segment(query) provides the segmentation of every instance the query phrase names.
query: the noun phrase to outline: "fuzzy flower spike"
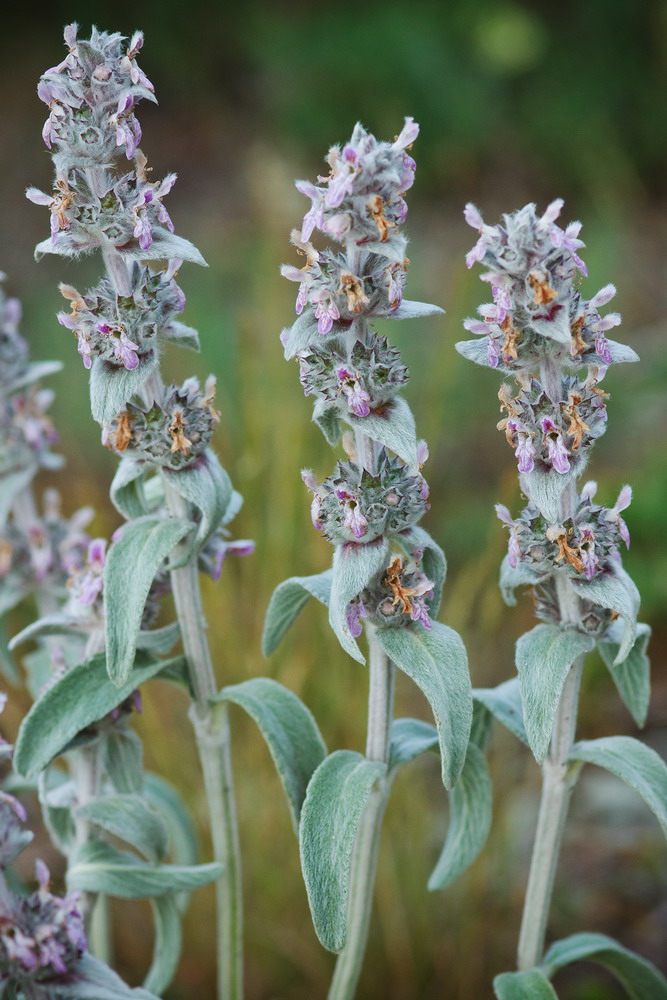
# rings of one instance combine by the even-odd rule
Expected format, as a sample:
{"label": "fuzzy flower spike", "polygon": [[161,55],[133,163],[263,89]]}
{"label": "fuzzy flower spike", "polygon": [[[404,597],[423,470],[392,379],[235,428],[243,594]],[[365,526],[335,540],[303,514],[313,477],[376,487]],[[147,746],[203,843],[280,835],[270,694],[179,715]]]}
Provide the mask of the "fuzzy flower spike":
{"label": "fuzzy flower spike", "polygon": [[581,255],[580,222],[559,227],[562,199],[551,203],[541,216],[532,203],[490,227],[472,204],[465,207],[465,220],[480,236],[467,257],[468,268],[478,263],[485,269],[480,278],[491,286],[491,301],[463,324],[477,339],[456,344],[461,355],[499,372],[505,378],[498,394],[502,418],[498,424],[515,455],[521,489],[529,503],[515,519],[503,504],[495,508],[500,520],[509,530],[508,550],[499,579],[507,604],[514,604],[516,587],[531,584],[538,625],[519,639],[515,654],[526,735],[537,761],[544,764],[544,785],[518,950],[518,970],[530,970],[542,963],[549,904],[570,793],[580,770],[571,766],[578,746],[587,746],[591,755],[583,758],[606,766],[615,752],[629,763],[623,775],[634,788],[647,769],[653,769],[662,786],[667,780],[667,768],[657,755],[629,737],[600,740],[610,757],[595,755],[595,741],[574,745],[579,687],[585,655],[597,646],[627,707],[641,726],[647,714],[649,689],[646,645],[650,629],[636,623],[640,594],[622,565],[621,550],[631,544],[628,528],[620,513],[631,503],[631,488],[625,485],[610,509],[595,502],[596,483],[577,485],[595,441],[606,431],[608,393],[600,387],[609,366],[639,360],[633,350],[606,337],[622,320],[618,313],[604,311],[616,292],[608,283],[588,300],[580,289],[581,277],[589,274]]}
{"label": "fuzzy flower spike", "polygon": [[[292,243],[304,262],[282,267],[283,276],[297,285],[296,322],[280,335],[286,358],[297,360],[304,394],[314,398],[314,419],[332,447],[341,443],[348,456],[323,483],[307,468],[301,475],[312,496],[311,523],[334,546],[333,568],[307,581],[296,577],[277,588],[267,612],[263,648],[270,653],[295,615],[294,588],[319,597],[329,605],[329,622],[343,648],[358,661],[366,662],[357,641],[366,633],[370,665],[369,726],[365,765],[387,767],[395,665],[415,680],[431,703],[439,728],[444,783],[448,788],[456,780],[465,755],[471,716],[470,686],[465,651],[459,636],[436,620],[444,574],[444,553],[418,523],[429,508],[429,489],[421,470],[429,450],[417,440],[414,419],[401,392],[409,377],[398,350],[372,327],[376,319],[408,319],[442,312],[438,307],[404,300],[408,262],[402,227],[407,215],[406,193],[414,182],[415,162],[408,150],[420,130],[411,117],[393,142],[379,141],[358,123],[347,143],[331,148],[326,158],[329,171],[314,182],[298,181],[295,186],[309,201],[300,230],[292,232]],[[359,915],[360,923],[347,928],[344,918],[333,932],[330,913],[339,906],[313,890],[321,876],[317,843],[326,843],[334,816],[324,809],[305,837],[314,841],[302,844],[303,868],[316,930],[326,948],[341,952],[329,997],[339,1000],[353,996],[366,942],[370,897],[364,894],[373,881],[373,850],[389,785],[382,784],[360,821],[361,825],[349,909]],[[434,652],[434,673],[427,679],[416,665],[424,644]],[[321,250],[311,242],[317,229],[327,243]],[[436,680],[447,662],[447,676]]]}

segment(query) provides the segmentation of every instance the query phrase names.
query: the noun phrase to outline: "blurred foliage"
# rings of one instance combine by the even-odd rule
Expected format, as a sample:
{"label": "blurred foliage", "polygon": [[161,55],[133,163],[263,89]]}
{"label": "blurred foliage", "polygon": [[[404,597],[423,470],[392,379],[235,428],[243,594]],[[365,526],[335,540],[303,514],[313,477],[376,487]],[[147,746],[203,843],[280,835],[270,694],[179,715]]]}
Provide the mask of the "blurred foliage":
{"label": "blurred foliage", "polygon": [[[4,193],[0,237],[9,293],[21,295],[34,358],[63,358],[54,411],[69,469],[47,479],[62,489],[69,508],[93,501],[98,511],[94,531],[109,535],[119,522],[106,497],[116,460],[102,449],[87,407],[87,377],[69,335],[55,321],[62,279],[83,288],[97,280],[99,261],[32,260],[32,246],[47,233],[45,213],[22,200],[26,184],[48,187],[51,170],[39,138],[44,112],[33,91],[40,72],[60,58],[62,23],[77,19],[82,25],[147,34],[141,64],[155,84],[161,106],[140,108],[145,150],[159,176],[175,168],[180,179],[168,203],[178,231],[200,245],[210,269],[184,268],[180,277],[189,302],[184,320],[202,331],[202,356],[167,351],[164,364],[172,375],[217,373],[223,422],[217,436],[218,453],[247,501],[234,528],[258,542],[255,556],[227,562],[221,584],[204,588],[220,683],[267,673],[288,685],[311,706],[331,747],[364,748],[366,675],[339,650],[319,607],[307,607],[275,657],[264,662],[258,649],[263,612],[273,587],[287,576],[320,571],[330,559],[330,547],[311,530],[300,467],[328,475],[334,458],[310,419],[311,403],[302,397],[295,367],[283,361],[277,334],[293,317],[293,289],[279,277],[278,263],[292,258],[287,236],[305,209],[292,178],[317,174],[329,144],[346,139],[357,117],[383,138],[397,133],[407,113],[420,121],[417,182],[410,196],[410,297],[443,303],[447,317],[386,326],[413,372],[406,394],[432,453],[427,468],[433,505],[424,525],[446,548],[450,564],[442,617],[466,639],[475,684],[494,685],[513,673],[513,642],[534,621],[528,598],[506,610],[496,584],[506,539],[493,513],[494,501],[520,507],[513,456],[498,431],[497,375],[462,361],[452,347],[486,290],[462,262],[475,237],[461,219],[464,201],[475,200],[489,221],[529,201],[566,197],[565,218],[583,218],[590,295],[609,280],[617,283],[624,323],[618,336],[637,349],[643,362],[611,371],[604,386],[611,394],[609,431],[595,449],[590,468],[604,502],[613,502],[623,482],[632,483],[635,496],[627,517],[634,543],[625,560],[643,595],[642,617],[654,625],[655,693],[645,739],[666,754],[667,687],[663,668],[667,638],[666,285],[667,251],[665,99],[667,95],[667,5],[656,0],[564,0],[560,3],[469,0],[316,4],[302,0],[247,0],[242,4],[171,0],[71,0],[58,17],[36,19],[34,8],[15,4],[2,15],[9,43],[3,52],[0,166]],[[446,801],[434,759],[417,762],[396,781],[382,842],[375,917],[359,996],[365,1000],[476,1000],[489,995],[492,975],[512,966],[539,787],[538,768],[506,733],[495,734],[491,750],[496,795],[495,824],[488,847],[473,869],[445,893],[426,894],[425,885],[446,829]],[[550,924],[551,938],[589,929],[606,932],[665,966],[667,856],[656,824],[618,783],[590,771],[575,796]],[[294,1000],[324,995],[333,958],[322,951],[312,931],[289,819],[267,753],[251,723],[234,715],[236,771],[245,863],[249,1000]],[[205,806],[183,701],[159,682],[146,692],[142,729],[149,765],[181,787],[205,830]],[[213,996],[211,892],[201,891],[188,917],[186,954],[168,1000]],[[587,738],[634,730],[601,663],[592,661],[586,675],[580,730]],[[116,907],[119,967],[135,983],[146,966],[149,912],[123,902]],[[611,980],[585,966],[561,972],[556,984],[562,1000],[614,1000],[623,993]],[[398,712],[427,717],[427,706],[409,682],[399,684]],[[28,704],[18,692],[13,720]]]}

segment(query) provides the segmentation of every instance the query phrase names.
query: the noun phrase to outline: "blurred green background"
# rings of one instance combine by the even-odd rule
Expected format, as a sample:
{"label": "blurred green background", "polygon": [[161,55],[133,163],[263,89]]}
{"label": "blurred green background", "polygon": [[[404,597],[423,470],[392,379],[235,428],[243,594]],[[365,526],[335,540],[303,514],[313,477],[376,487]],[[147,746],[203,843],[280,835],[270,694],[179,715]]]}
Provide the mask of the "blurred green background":
{"label": "blurred green background", "polygon": [[[320,607],[307,608],[277,654],[266,662],[258,649],[263,613],[274,585],[289,575],[317,572],[329,564],[330,548],[311,528],[300,468],[328,476],[334,457],[310,419],[311,403],[302,396],[295,366],[284,362],[277,334],[292,321],[294,288],[279,277],[278,265],[293,258],[287,236],[307,205],[293,187],[293,177],[315,177],[330,143],[345,140],[358,118],[380,138],[393,138],[408,113],[421,123],[416,184],[409,197],[409,297],[440,303],[448,315],[388,327],[413,374],[406,394],[430,448],[431,511],[423,524],[444,547],[451,563],[441,619],[459,630],[467,644],[474,684],[492,686],[513,674],[513,641],[533,624],[529,598],[506,610],[497,589],[497,572],[507,539],[492,511],[498,500],[520,509],[513,456],[498,431],[497,376],[460,359],[452,347],[486,290],[462,260],[476,236],[463,222],[462,205],[472,199],[490,222],[527,202],[566,198],[564,219],[583,219],[589,294],[613,280],[625,320],[619,336],[639,352],[642,364],[611,370],[604,387],[611,392],[609,431],[596,448],[589,470],[608,505],[627,481],[636,494],[627,518],[634,542],[625,562],[643,594],[642,618],[653,625],[654,698],[643,739],[667,757],[667,686],[663,667],[667,635],[666,281],[667,265],[667,4],[648,0],[565,0],[558,4],[467,0],[317,4],[304,0],[228,3],[74,0],[49,18],[25,4],[5,10],[0,109],[2,189],[0,267],[8,273],[8,291],[21,297],[34,358],[63,358],[54,411],[68,470],[43,480],[61,488],[69,510],[91,501],[98,511],[94,531],[109,535],[119,522],[106,497],[114,466],[87,411],[87,377],[70,337],[55,321],[61,279],[82,288],[97,281],[99,260],[33,262],[31,247],[48,233],[47,215],[22,198],[28,183],[49,190],[52,166],[39,136],[45,113],[34,92],[39,74],[61,58],[63,23],[146,34],[141,64],[154,83],[161,106],[142,105],[143,147],[158,176],[175,169],[180,179],[168,201],[177,231],[201,247],[210,268],[184,267],[180,279],[189,302],[184,319],[202,332],[203,355],[168,354],[164,363],[173,375],[217,373],[222,417],[216,448],[246,501],[234,531],[257,542],[256,555],[227,563],[221,584],[205,586],[213,649],[221,684],[268,673],[296,691],[312,708],[331,748],[364,748],[366,675],[336,646]],[[447,808],[435,758],[416,761],[397,779],[384,827],[374,919],[359,1000],[479,1000],[490,996],[491,976],[512,966],[539,790],[538,767],[507,733],[496,731],[490,749],[496,797],[493,833],[482,857],[449,891],[429,895],[424,887],[447,828]],[[576,790],[550,922],[551,939],[585,929],[610,933],[667,970],[667,854],[658,826],[639,800],[616,780],[589,769]],[[251,723],[234,716],[236,774],[245,866],[248,1000],[300,1000],[324,996],[333,962],[312,933],[291,823],[266,751]],[[177,784],[196,813],[205,840],[205,806],[183,698],[158,682],[147,690],[141,728],[148,765]],[[189,910],[184,957],[168,1000],[213,997],[212,892],[200,891]],[[580,733],[587,737],[636,732],[602,664],[591,660],[585,678]],[[116,908],[118,970],[137,983],[147,963],[151,934],[149,909],[124,903]],[[614,1000],[624,994],[605,974],[585,965],[561,972],[556,984],[563,1000]],[[405,678],[399,685],[397,712],[428,717],[428,707]],[[19,691],[13,705],[14,723],[29,704]]]}

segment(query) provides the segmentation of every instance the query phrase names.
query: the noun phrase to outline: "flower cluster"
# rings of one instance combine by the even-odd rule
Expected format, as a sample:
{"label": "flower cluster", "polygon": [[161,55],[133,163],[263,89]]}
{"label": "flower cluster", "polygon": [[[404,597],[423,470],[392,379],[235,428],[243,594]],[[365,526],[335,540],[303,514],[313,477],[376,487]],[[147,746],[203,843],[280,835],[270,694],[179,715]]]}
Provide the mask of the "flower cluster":
{"label": "flower cluster", "polygon": [[584,453],[605,431],[607,418],[605,400],[609,396],[598,387],[598,369],[592,369],[585,381],[571,375],[564,375],[562,382],[562,401],[555,407],[539,378],[526,375],[517,377],[518,394],[513,396],[508,385],[504,383],[498,394],[505,416],[498,424],[498,429],[504,431],[508,442],[515,451],[519,473],[531,473],[536,466],[544,470],[553,469],[562,474],[568,472]]}
{"label": "flower cluster", "polygon": [[[53,193],[49,195],[35,188],[28,188],[27,197],[34,203],[47,206],[51,212],[51,241],[53,251],[72,255],[99,247],[148,251],[156,237],[166,230],[173,232],[173,226],[162,200],[170,191],[176,178],[172,173],[160,182],[150,182],[146,159],[138,147],[141,140],[141,129],[133,111],[143,97],[155,101],[152,85],[135,60],[143,44],[143,35],[137,31],[128,44],[121,34],[100,32],[94,28],[90,40],[77,39],[77,24],[70,24],[64,31],[68,54],[62,62],[45,73],[38,86],[38,96],[50,108],[43,132],[44,142],[53,151],[56,174]],[[113,173],[114,154],[123,148],[127,159],[134,160],[134,169],[121,174]]]}
{"label": "flower cluster", "polygon": [[610,567],[610,562],[617,560],[620,541],[629,547],[630,543],[629,531],[620,513],[631,503],[632,494],[629,486],[623,487],[614,506],[609,509],[593,503],[597,487],[593,481],[583,487],[574,515],[556,524],[548,524],[535,505],[528,505],[515,521],[505,506],[497,505],[496,509],[499,519],[509,527],[508,560],[513,569],[521,562],[541,577],[550,576],[557,567],[565,570],[569,576],[590,580]]}
{"label": "flower cluster", "polygon": [[342,416],[350,412],[359,418],[379,410],[389,402],[408,380],[408,369],[402,364],[399,350],[388,345],[387,339],[372,335],[368,347],[360,341],[356,341],[348,357],[342,342],[333,342],[325,349],[314,345],[299,353],[300,380],[306,396],[312,395],[323,401],[326,408],[336,408]]}
{"label": "flower cluster", "polygon": [[464,324],[467,330],[486,339],[458,344],[457,349],[472,360],[496,369],[500,365],[510,373],[531,371],[547,354],[576,368],[581,365],[604,367],[616,361],[637,360],[633,352],[607,339],[606,333],[621,322],[619,313],[609,313],[603,317],[598,311],[616,295],[614,285],[607,284],[589,301],[583,298],[577,289],[577,272],[588,273],[577,251],[584,245],[578,238],[581,223],[572,223],[564,231],[555,223],[564,202],[558,199],[539,218],[533,203],[504,218],[504,225],[487,226],[475,206],[467,205],[465,220],[480,233],[480,238],[467,258],[468,267],[479,261],[489,269],[480,277],[491,285],[493,302],[479,307],[480,319],[468,319]]}
{"label": "flower cluster", "polygon": [[404,564],[400,556],[395,556],[387,568],[380,573],[347,607],[346,616],[351,633],[356,638],[361,635],[363,619],[377,626],[399,627],[416,620],[427,629],[433,625],[429,616],[430,602],[433,597],[433,584],[426,576],[420,566],[422,551],[416,547],[412,552],[412,559]]}
{"label": "flower cluster", "polygon": [[131,295],[119,297],[108,277],[103,277],[97,285],[83,296],[72,286],[60,284],[61,293],[70,302],[70,312],[60,312],[57,319],[61,324],[75,333],[79,352],[86,368],[91,368],[93,358],[98,357],[117,366],[132,370],[138,367],[141,360],[155,357],[158,337],[176,339],[183,326],[174,319],[185,308],[185,298],[174,277],[182,261],[173,258],[165,270],[153,271],[145,266],[138,266],[133,269]]}
{"label": "flower cluster", "polygon": [[318,178],[319,184],[303,181],[296,182],[297,189],[312,201],[302,223],[302,239],[307,242],[316,227],[338,241],[353,239],[358,245],[387,242],[395,238],[395,230],[407,217],[407,206],[402,196],[413,185],[415,162],[406,151],[417,137],[419,129],[412,119],[408,118],[402,131],[393,143],[379,142],[358,123],[350,140],[342,148],[335,146],[329,150],[327,161],[330,171],[328,176]]}
{"label": "flower cluster", "polygon": [[172,385],[166,388],[162,399],[146,407],[131,402],[103,429],[102,444],[119,453],[127,453],[138,459],[175,470],[183,469],[193,464],[209,443],[220,416],[213,403],[215,397],[216,381],[214,376],[209,376],[202,391],[197,377],[188,378],[180,387]]}
{"label": "flower cluster", "polygon": [[383,535],[394,535],[414,525],[429,508],[427,483],[425,479],[398,459],[390,457],[383,448],[378,459],[378,474],[373,474],[352,462],[339,462],[337,473],[318,485],[310,470],[304,470],[302,477],[313,494],[311,513],[313,523],[334,545],[350,542],[371,542]]}

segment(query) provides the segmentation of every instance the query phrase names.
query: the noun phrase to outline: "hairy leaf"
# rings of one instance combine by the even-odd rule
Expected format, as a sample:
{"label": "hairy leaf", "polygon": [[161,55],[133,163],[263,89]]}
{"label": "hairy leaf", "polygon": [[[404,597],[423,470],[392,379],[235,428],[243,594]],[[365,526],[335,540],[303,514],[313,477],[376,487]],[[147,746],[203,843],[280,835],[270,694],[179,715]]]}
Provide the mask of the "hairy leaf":
{"label": "hairy leaf", "polygon": [[143,988],[130,988],[106,965],[86,952],[73,969],[74,975],[63,984],[49,983],[49,993],[60,1000],[159,1000],[154,994]]}
{"label": "hairy leaf", "polygon": [[546,578],[533,570],[527,565],[520,561],[515,568],[511,566],[507,554],[501,562],[499,585],[505,602],[508,606],[515,606],[517,602],[515,592],[518,587],[526,585],[532,586]]}
{"label": "hairy leaf", "polygon": [[495,977],[493,983],[496,1000],[557,1000],[557,995],[553,987],[540,969],[535,968],[520,972],[503,973]]}
{"label": "hairy leaf", "polygon": [[143,789],[144,778],[143,773],[143,749],[141,741],[135,732],[130,729],[121,729],[107,733],[102,743],[104,768],[116,792],[123,794],[141,793]]}
{"label": "hairy leaf", "polygon": [[444,315],[445,310],[438,306],[432,304],[415,301],[406,300],[402,300],[401,304],[384,318],[399,320],[404,319],[419,318],[437,314]]}
{"label": "hairy leaf", "polygon": [[[521,486],[523,491],[537,507],[547,522],[551,524],[560,522],[560,501],[564,491],[571,481],[583,471],[584,464],[580,460],[577,466],[573,464],[569,471],[563,474],[559,473],[554,469],[545,472],[537,468],[531,472],[522,474],[520,478]],[[570,336],[568,332],[568,344]]]}
{"label": "hairy leaf", "polygon": [[614,622],[607,633],[607,640],[597,642],[598,648],[604,661],[610,672],[621,698],[639,727],[644,725],[648,711],[650,696],[650,664],[646,651],[651,632],[650,626],[641,623],[637,624],[637,636],[633,645],[623,662],[616,662],[622,642],[622,628],[616,629],[620,622]]}
{"label": "hairy leaf", "polygon": [[389,543],[385,538],[365,544],[348,543],[335,548],[332,571],[332,582],[329,606],[329,622],[343,648],[358,662],[365,663],[365,659],[349,629],[346,614],[348,603],[357,596],[379,572],[386,568],[389,550]]}
{"label": "hairy leaf", "polygon": [[[182,497],[194,505],[200,513],[200,520],[192,541],[197,551],[205,544],[221,524],[232,497],[232,485],[228,475],[211,449],[207,449],[193,464],[179,471],[164,469],[163,473],[167,482]],[[188,544],[189,558],[192,550]]]}
{"label": "hairy leaf", "polygon": [[614,774],[638,792],[655,815],[667,837],[667,765],[655,751],[639,741],[628,736],[616,736],[587,741],[580,741],[574,744],[569,759],[590,763],[604,768]]}
{"label": "hairy leaf", "polygon": [[22,468],[2,472],[2,488],[0,491],[0,526],[3,526],[7,519],[11,510],[13,503],[20,493],[30,484],[34,476],[36,470],[35,466],[31,465],[26,468]]}
{"label": "hairy leaf", "polygon": [[158,813],[145,803],[139,795],[128,793],[102,796],[80,806],[75,811],[76,816],[90,821],[140,851],[147,859],[156,863],[164,859],[168,848],[168,834],[166,826]]}
{"label": "hairy leaf", "polygon": [[516,660],[525,726],[529,744],[537,761],[541,763],[548,751],[555,718],[566,677],[574,661],[594,648],[594,639],[572,627],[541,624],[519,638],[516,645]]}
{"label": "hairy leaf", "polygon": [[266,657],[275,650],[292,623],[312,596],[324,604],[328,606],[331,588],[332,571],[328,570],[319,574],[306,577],[293,577],[280,584],[272,594],[266,614],[262,639],[262,651]]}
{"label": "hairy leaf", "polygon": [[434,726],[419,719],[407,718],[399,718],[392,721],[391,730],[389,765],[390,771],[394,771],[402,765],[411,761],[420,754],[438,746],[438,735],[437,730]]}
{"label": "hairy leaf", "polygon": [[377,628],[377,637],[384,650],[393,662],[416,683],[428,700],[435,720],[439,738],[443,782],[447,790],[454,785],[464,765],[472,721],[472,699],[465,647],[459,635],[452,629],[436,621],[429,630],[416,623],[400,628]]}
{"label": "hairy leaf", "polygon": [[572,580],[573,585],[580,596],[604,608],[618,612],[624,623],[623,635],[614,664],[623,662],[629,654],[636,637],[636,620],[640,602],[640,595],[630,576],[618,565],[589,581]]}
{"label": "hairy leaf", "polygon": [[492,819],[492,787],[485,754],[471,741],[468,746],[465,763],[458,782],[449,794],[450,818],[446,839],[441,854],[428,882],[428,888],[432,890],[445,888],[469,867],[477,857],[486,842]]}
{"label": "hairy leaf", "polygon": [[67,887],[89,892],[100,892],[124,898],[149,898],[180,890],[192,890],[218,879],[222,873],[222,866],[217,863],[188,866],[151,864],[126,851],[120,851],[105,842],[90,840],[78,848],[71,857],[67,873]]}
{"label": "hairy leaf", "polygon": [[589,933],[579,933],[552,944],[545,955],[541,968],[549,978],[566,965],[583,960],[592,961],[605,967],[620,981],[631,1000],[667,1000],[667,980],[653,964],[625,948],[613,939],[603,934]]}
{"label": "hairy leaf", "polygon": [[144,981],[144,987],[160,995],[171,983],[179,963],[182,947],[181,914],[177,899],[177,894],[167,893],[150,899],[155,931],[155,939],[151,965]]}
{"label": "hairy leaf", "polygon": [[254,678],[242,683],[224,688],[214,700],[231,702],[240,706],[253,718],[264,737],[285,790],[295,830],[298,832],[299,819],[308,784],[313,773],[327,755],[327,749],[314,718],[309,710],[298,697],[281,684],[269,678]]}
{"label": "hairy leaf", "polygon": [[341,425],[340,416],[337,409],[325,405],[323,400],[317,400],[314,406],[312,420],[321,430],[328,444],[335,448],[338,444],[341,436]]}
{"label": "hairy leaf", "polygon": [[500,722],[522,742],[527,746],[529,745],[523,718],[523,712],[518,678],[513,678],[493,688],[485,689],[473,689],[473,700],[482,705]]}
{"label": "hairy leaf", "polygon": [[179,321],[173,320],[165,327],[161,327],[158,332],[158,336],[162,339],[177,345],[196,352],[200,352],[200,338],[197,330]]}
{"label": "hairy leaf", "polygon": [[319,334],[317,321],[312,308],[307,307],[290,328],[284,331],[281,337],[284,348],[284,356],[286,360],[292,359],[301,351],[313,344],[326,339]]}
{"label": "hairy leaf", "polygon": [[90,373],[90,399],[92,416],[98,423],[103,424],[111,422],[127,403],[140,389],[157,368],[158,360],[155,351],[151,351],[146,357],[142,358],[137,368],[131,370],[113,364],[98,357],[94,360]]}
{"label": "hairy leaf", "polygon": [[333,952],[341,952],[346,940],[347,906],[353,847],[362,814],[374,784],[386,774],[386,765],[368,760],[358,753],[340,749],[325,759],[312,776],[303,805],[299,830],[301,861],[313,922],[318,938],[324,947]]}
{"label": "hairy leaf", "polygon": [[414,417],[407,402],[401,397],[397,396],[382,408],[381,412],[371,412],[367,417],[359,417],[349,413],[344,417],[354,430],[362,432],[394,453],[409,466],[416,468],[418,464],[416,433]]}
{"label": "hairy leaf", "polygon": [[143,487],[143,477],[149,469],[146,463],[125,455],[120,460],[110,488],[110,497],[112,502],[121,515],[128,520],[143,516],[149,512]]}
{"label": "hairy leaf", "polygon": [[25,778],[35,778],[53,758],[63,751],[79,732],[105,716],[132,694],[139,686],[171,665],[183,664],[183,658],[167,661],[158,661],[144,653],[139,653],[136,658],[134,668],[120,687],[113,685],[108,676],[105,656],[101,653],[88,661],[73,668],[53,683],[35,703],[21,724],[13,758],[14,769]]}
{"label": "hairy leaf", "polygon": [[104,574],[105,636],[109,676],[116,685],[123,684],[131,672],[146,599],[157,570],[175,546],[192,528],[190,522],[173,518],[165,519],[147,516],[125,524],[121,536],[111,544],[106,559]]}

